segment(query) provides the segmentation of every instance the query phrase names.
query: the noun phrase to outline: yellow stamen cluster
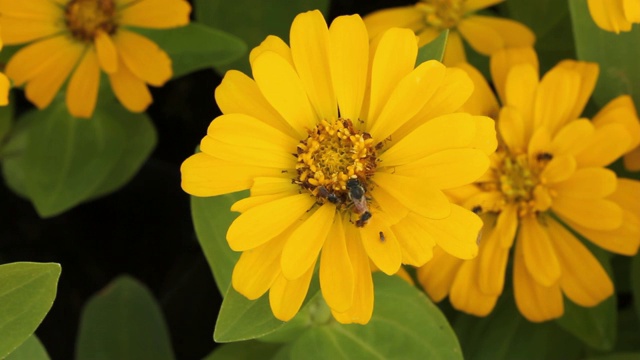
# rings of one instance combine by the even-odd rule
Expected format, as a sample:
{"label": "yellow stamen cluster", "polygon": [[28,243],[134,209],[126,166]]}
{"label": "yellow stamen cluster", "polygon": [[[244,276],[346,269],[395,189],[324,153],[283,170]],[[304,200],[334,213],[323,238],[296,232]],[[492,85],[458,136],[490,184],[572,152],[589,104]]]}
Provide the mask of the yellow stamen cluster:
{"label": "yellow stamen cluster", "polygon": [[116,8],[113,0],[73,0],[66,6],[66,24],[73,36],[80,41],[88,42],[92,42],[100,30],[108,34],[112,34],[116,31],[117,27],[115,20],[115,12]]}
{"label": "yellow stamen cluster", "polygon": [[425,21],[428,26],[440,30],[448,29],[455,27],[464,15],[463,11],[463,7],[465,0],[422,0],[416,4],[417,8],[424,12],[425,16]]}
{"label": "yellow stamen cluster", "polygon": [[[368,179],[374,174],[376,166],[376,150],[374,146],[374,141],[368,133],[357,131],[350,119],[338,119],[332,122],[323,120],[315,128],[310,130],[308,138],[298,143],[297,164],[297,178],[293,181],[317,197],[323,204],[326,200],[326,192],[334,195],[341,203],[345,203],[348,198],[346,183],[348,179],[355,177],[366,187]],[[324,189],[325,193],[321,193],[320,187]]]}
{"label": "yellow stamen cluster", "polygon": [[518,208],[518,213],[521,217],[545,211],[550,207],[551,203],[550,193],[540,175],[548,163],[552,159],[552,155],[547,153],[537,154],[534,158],[530,158],[528,154],[513,155],[500,150],[495,156],[491,170],[493,174],[490,181],[482,182],[478,184],[482,190],[491,192],[496,191],[501,194],[502,204],[496,204],[482,210],[496,211],[506,204],[516,204]]}

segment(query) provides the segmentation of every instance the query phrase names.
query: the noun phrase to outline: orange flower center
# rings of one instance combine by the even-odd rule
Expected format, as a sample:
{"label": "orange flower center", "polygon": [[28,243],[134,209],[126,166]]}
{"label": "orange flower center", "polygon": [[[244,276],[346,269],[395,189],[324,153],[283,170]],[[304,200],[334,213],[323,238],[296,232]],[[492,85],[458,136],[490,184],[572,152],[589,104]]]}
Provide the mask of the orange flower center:
{"label": "orange flower center", "polygon": [[321,121],[314,129],[308,130],[309,136],[298,144],[297,155],[298,162],[296,166],[297,176],[294,182],[313,194],[318,200],[318,204],[323,204],[328,201],[337,205],[342,209],[351,209],[361,215],[366,209],[365,193],[370,185],[368,181],[375,172],[377,164],[377,151],[374,141],[368,133],[357,131],[350,119],[339,119],[333,122]]}
{"label": "orange flower center", "polygon": [[72,35],[77,39],[86,42],[92,42],[100,30],[108,34],[113,34],[117,28],[115,17],[116,8],[113,0],[72,0],[67,6],[65,15],[66,17],[66,23]]}
{"label": "orange flower center", "polygon": [[466,0],[422,0],[416,4],[416,7],[424,12],[424,18],[427,26],[441,30],[454,28],[464,16],[463,7]]}

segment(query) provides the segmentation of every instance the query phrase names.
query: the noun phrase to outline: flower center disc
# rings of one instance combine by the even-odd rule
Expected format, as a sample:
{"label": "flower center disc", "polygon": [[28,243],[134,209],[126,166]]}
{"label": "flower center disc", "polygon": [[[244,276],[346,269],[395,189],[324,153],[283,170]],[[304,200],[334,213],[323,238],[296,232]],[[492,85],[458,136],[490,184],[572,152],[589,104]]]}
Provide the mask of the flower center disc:
{"label": "flower center disc", "polygon": [[323,204],[328,201],[340,205],[342,210],[348,206],[349,196],[347,186],[347,180],[356,178],[366,190],[368,180],[375,172],[377,160],[372,138],[368,133],[357,131],[350,119],[339,119],[331,123],[324,120],[313,129],[309,131],[309,137],[298,144],[297,165],[297,178],[293,181],[310,192],[318,198],[318,203]]}
{"label": "flower center disc", "polygon": [[441,30],[452,28],[456,26],[463,16],[463,5],[466,0],[422,0],[416,4],[416,7],[424,12],[425,21],[428,26]]}
{"label": "flower center disc", "polygon": [[99,30],[101,30],[108,34],[113,34],[117,27],[114,17],[115,13],[115,4],[113,0],[73,0],[67,5],[66,12],[66,22],[67,26],[74,37],[82,41],[89,42],[93,41]]}

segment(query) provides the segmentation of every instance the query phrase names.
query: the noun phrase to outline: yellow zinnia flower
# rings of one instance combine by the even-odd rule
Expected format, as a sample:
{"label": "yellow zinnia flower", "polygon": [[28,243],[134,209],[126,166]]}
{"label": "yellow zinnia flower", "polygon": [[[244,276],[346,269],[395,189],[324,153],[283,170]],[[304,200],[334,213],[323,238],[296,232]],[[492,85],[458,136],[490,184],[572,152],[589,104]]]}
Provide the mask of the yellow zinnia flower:
{"label": "yellow zinnia flower", "polygon": [[[566,60],[560,63],[539,80],[537,59],[532,49],[504,51],[495,54],[491,64],[494,81],[503,105],[498,114],[497,102],[485,82],[477,86],[479,99],[465,104],[465,109],[497,114],[498,135],[501,140],[498,151],[492,156],[490,170],[474,184],[449,191],[450,195],[466,207],[481,215],[484,223],[478,258],[470,261],[456,259],[436,249],[432,261],[418,270],[419,280],[433,299],[439,301],[448,295],[452,304],[456,309],[483,317],[491,311],[502,292],[510,251],[515,242],[513,282],[516,303],[521,313],[529,320],[537,322],[560,317],[563,313],[563,294],[576,304],[587,307],[596,305],[613,294],[613,284],[600,263],[572,232],[576,232],[602,248],[619,254],[634,255],[640,244],[640,182],[617,178],[614,172],[604,168],[640,142],[640,127],[632,101],[627,95],[617,98],[595,115],[592,121],[579,117],[594,88],[598,73],[598,64]],[[476,69],[463,65],[475,79],[482,79]]]}
{"label": "yellow zinnia flower", "polygon": [[633,23],[640,23],[640,2],[636,0],[587,0],[590,14],[597,26],[604,30],[617,33],[631,31]]}
{"label": "yellow zinnia flower", "polygon": [[525,26],[512,20],[474,14],[478,11],[500,3],[505,0],[421,0],[414,5],[380,10],[365,16],[364,20],[372,39],[378,36],[391,27],[402,27],[412,29],[419,37],[419,47],[430,42],[446,29],[450,29],[443,61],[447,65],[453,65],[466,60],[462,38],[478,53],[488,56],[505,47],[533,46],[535,39],[533,32]]}
{"label": "yellow zinnia flower", "polygon": [[186,160],[181,167],[183,189],[194,196],[212,196],[250,188],[251,196],[234,204],[232,210],[242,213],[227,230],[227,241],[233,250],[243,252],[232,273],[233,288],[250,299],[257,299],[268,291],[272,310],[277,319],[289,320],[299,311],[320,255],[319,276],[322,293],[335,318],[342,323],[368,323],[373,311],[373,288],[370,261],[385,274],[395,274],[403,263],[418,266],[430,260],[435,243],[454,256],[466,259],[475,257],[481,220],[473,213],[449,202],[441,190],[473,182],[489,168],[488,156],[497,146],[492,119],[455,112],[472,93],[472,81],[459,69],[448,69],[437,61],[427,61],[414,69],[418,48],[415,35],[409,29],[390,29],[370,48],[366,27],[359,15],[336,17],[329,29],[319,10],[298,15],[291,26],[290,47],[278,37],[270,36],[249,54],[254,80],[237,71],[228,71],[214,95],[223,114],[212,122],[198,152]]}
{"label": "yellow zinnia flower", "polygon": [[171,61],[167,54],[151,41],[127,27],[154,28],[168,28],[186,25],[189,21],[190,5],[182,0],[0,0],[0,21],[3,31],[3,39],[6,44],[13,45],[33,42],[16,53],[8,62],[6,72],[18,87],[25,84],[26,97],[40,109],[47,107],[68,78],[72,74],[66,87],[66,104],[71,114],[78,117],[91,117],[97,100],[101,69],[108,75],[111,87],[119,101],[129,110],[135,112],[144,111],[152,101],[151,95],[146,85],[161,86],[172,76]]}

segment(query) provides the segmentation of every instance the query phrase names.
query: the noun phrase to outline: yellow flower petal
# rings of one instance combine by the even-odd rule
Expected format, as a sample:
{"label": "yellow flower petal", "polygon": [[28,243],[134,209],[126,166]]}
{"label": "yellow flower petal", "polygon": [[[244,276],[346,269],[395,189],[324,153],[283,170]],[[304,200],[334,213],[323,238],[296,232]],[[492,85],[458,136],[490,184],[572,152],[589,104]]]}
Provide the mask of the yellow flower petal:
{"label": "yellow flower petal", "polygon": [[487,316],[493,309],[498,299],[499,295],[487,294],[483,293],[480,289],[477,282],[478,264],[477,260],[465,261],[460,268],[453,282],[449,296],[452,306],[458,310],[478,316]]}
{"label": "yellow flower petal", "polygon": [[458,31],[450,30],[446,45],[444,54],[443,59],[443,63],[448,66],[457,66],[458,64],[466,62],[466,54],[461,35]]}
{"label": "yellow flower petal", "polygon": [[319,119],[337,119],[337,104],[330,75],[329,54],[329,31],[321,11],[315,10],[297,15],[291,25],[290,40],[292,56],[296,69],[307,95],[317,114]]}
{"label": "yellow flower petal", "polygon": [[[281,265],[282,271],[285,278],[292,280],[296,279],[303,275],[316,261],[333,223],[336,210],[334,205],[329,203],[321,206],[302,223],[293,232],[289,237],[282,252]],[[291,211],[286,208],[281,208],[280,212]],[[279,214],[281,213],[275,212],[271,214]]]}
{"label": "yellow flower petal", "polygon": [[577,166],[576,162],[572,156],[568,155],[562,156],[555,156],[547,165],[543,171],[540,175],[540,179],[546,184],[560,183],[568,179],[575,174]]}
{"label": "yellow flower petal", "polygon": [[251,196],[257,196],[275,194],[287,192],[298,192],[299,186],[291,182],[290,178],[286,177],[257,177],[253,179],[253,184],[251,188]]}
{"label": "yellow flower petal", "polygon": [[[5,45],[15,45],[29,42],[35,40],[44,38],[58,34],[64,31],[65,27],[63,22],[51,21],[35,19],[7,17],[3,15],[0,19],[0,26],[2,29],[2,40]],[[3,3],[10,2],[12,0],[4,0]],[[0,11],[2,8],[0,4]]]}
{"label": "yellow flower petal", "polygon": [[476,11],[484,9],[498,4],[504,1],[505,0],[468,0],[463,3],[463,12],[466,13],[476,12]]}
{"label": "yellow flower petal", "polygon": [[474,120],[476,127],[476,133],[470,144],[469,144],[471,148],[480,150],[487,156],[488,156],[495,152],[498,146],[496,131],[496,124],[494,120],[485,116],[474,116]]}
{"label": "yellow flower petal", "polygon": [[203,138],[200,145],[203,152],[213,155],[222,160],[248,165],[278,168],[282,170],[295,169],[296,159],[290,154],[296,149],[297,141],[289,136],[247,115],[241,114],[228,114],[217,117],[209,126],[207,136]]}
{"label": "yellow flower petal", "polygon": [[131,6],[124,7],[120,12],[119,23],[125,25],[136,27],[162,29],[183,26],[189,24],[189,15],[191,11],[191,7],[187,1],[181,0],[142,0],[131,3]]}
{"label": "yellow flower petal", "polygon": [[465,113],[453,113],[433,119],[423,124],[391,146],[389,149],[380,156],[381,162],[381,166],[392,167],[410,163],[442,150],[450,149],[463,148],[468,146],[474,138],[476,131],[476,124],[475,117]]}
{"label": "yellow flower petal", "polygon": [[117,73],[109,74],[109,78],[111,87],[121,104],[131,112],[143,112],[152,102],[152,97],[145,83],[139,78],[131,72],[120,58]]}
{"label": "yellow flower petal", "polygon": [[267,292],[281,272],[280,267],[280,260],[282,249],[286,240],[286,236],[281,235],[262,245],[254,249],[243,252],[240,257],[233,270],[232,277],[232,284],[234,289],[239,293],[251,300],[257,299]]}
{"label": "yellow flower petal", "polygon": [[2,73],[0,73],[0,106],[6,106],[9,102],[9,94],[10,88],[11,86],[10,81],[7,76]]}
{"label": "yellow flower petal", "polygon": [[314,199],[307,194],[300,194],[292,196],[286,197],[263,205],[257,206],[241,214],[230,226],[227,233],[227,239],[230,246],[234,251],[243,251],[255,248],[284,232],[286,229],[300,221],[300,219],[311,207],[314,203]]}
{"label": "yellow flower petal", "polygon": [[88,118],[92,116],[97,101],[100,78],[100,68],[98,63],[98,59],[94,50],[90,48],[86,52],[72,76],[67,87],[66,96],[66,103],[70,113],[75,117]]}
{"label": "yellow flower petal", "polygon": [[589,240],[593,243],[606,250],[615,253],[623,255],[632,256],[636,254],[640,245],[640,222],[636,214],[626,211],[623,214],[622,226],[612,230],[594,230],[578,224],[564,218],[562,219],[566,224]]}
{"label": "yellow flower petal", "polygon": [[559,66],[556,66],[544,75],[538,87],[534,104],[534,127],[546,126],[552,136],[564,125],[575,118],[570,118],[578,102],[581,88],[581,79],[579,73]]}
{"label": "yellow flower petal", "polygon": [[266,51],[257,57],[253,62],[252,67],[254,78],[261,92],[267,100],[276,110],[292,127],[296,132],[301,134],[306,133],[306,129],[312,129],[316,123],[316,115],[307,97],[303,84],[295,71],[289,63],[282,56],[270,51]]}
{"label": "yellow flower petal", "polygon": [[396,7],[380,10],[367,15],[364,20],[370,38],[375,38],[382,34],[387,30],[393,27],[406,28],[416,31],[425,26],[422,21],[424,16],[422,12],[413,6],[406,6],[404,7]]}
{"label": "yellow flower petal", "polygon": [[46,63],[39,73],[28,82],[25,87],[25,96],[40,109],[47,107],[51,102],[62,86],[82,56],[85,47],[77,43],[70,43],[65,47],[56,50],[62,54],[54,60]]}
{"label": "yellow flower petal", "polygon": [[4,17],[11,17],[25,19],[34,19],[50,21],[63,16],[64,10],[49,0],[14,1],[10,0],[0,0],[0,10]]}
{"label": "yellow flower petal", "polygon": [[637,1],[631,0],[622,0],[625,17],[629,22],[636,23],[640,23],[640,5]]}
{"label": "yellow flower petal", "polygon": [[473,149],[448,149],[432,154],[414,162],[395,167],[395,174],[408,177],[418,177],[433,186],[439,189],[447,189],[457,187],[471,183],[476,180],[486,172],[489,168],[489,159],[481,150]]}
{"label": "yellow flower petal", "polygon": [[548,287],[557,283],[561,275],[561,267],[551,243],[548,233],[547,226],[540,223],[538,219],[532,216],[528,216],[522,219],[518,240],[522,247],[523,255],[527,271],[534,280],[542,286]]}
{"label": "yellow flower petal", "polygon": [[[474,43],[473,39],[484,33],[491,34],[495,33],[501,41],[502,47],[512,47],[533,46],[535,42],[535,35],[528,27],[516,21],[509,19],[475,15],[469,17],[462,22],[467,26],[470,20],[478,29],[479,34],[475,33],[468,35],[460,28],[463,35],[468,40],[472,47],[474,47]],[[482,48],[478,45],[478,51],[489,55],[494,53],[496,49],[493,49],[489,46]],[[482,44],[484,45],[486,41],[483,38]]]}
{"label": "yellow flower petal", "polygon": [[467,73],[460,69],[448,67],[445,72],[445,76],[436,92],[415,116],[411,119],[392,135],[393,139],[398,140],[403,138],[420,126],[434,118],[444,115],[447,115],[457,111],[462,111],[460,109],[474,91],[474,85]]}
{"label": "yellow flower petal", "polygon": [[599,66],[597,63],[571,60],[563,60],[556,66],[575,71],[580,74],[580,89],[573,109],[568,116],[569,119],[576,119],[581,115],[587,102],[591,96],[595,87],[599,73]]}
{"label": "yellow flower petal", "polygon": [[499,111],[500,107],[493,91],[482,74],[475,68],[471,65],[466,63],[460,63],[455,66],[466,72],[472,80],[475,89],[472,96],[466,102],[461,109],[461,111],[468,112],[475,115],[482,115],[495,118]]}
{"label": "yellow flower petal", "polygon": [[288,280],[282,275],[279,276],[271,287],[269,293],[270,306],[275,317],[282,321],[289,321],[296,315],[302,305],[308,291],[309,285],[314,271],[315,263],[301,276],[294,280]]}
{"label": "yellow flower petal", "polygon": [[402,252],[402,263],[418,267],[423,265],[429,261],[433,256],[433,249],[436,243],[432,236],[425,229],[420,226],[419,222],[413,219],[419,215],[411,214],[397,224],[392,226],[392,230],[395,234]]}
{"label": "yellow flower petal", "polygon": [[532,322],[541,322],[561,317],[564,311],[562,294],[558,283],[548,287],[540,285],[532,278],[525,265],[523,255],[523,245],[519,241],[516,246],[513,275],[514,291],[516,304],[521,314],[527,319]]}
{"label": "yellow flower petal", "polygon": [[345,226],[346,232],[345,237],[353,270],[355,287],[352,306],[349,310],[340,313],[334,310],[331,311],[337,321],[343,324],[356,323],[363,324],[367,324],[371,318],[373,312],[374,300],[374,292],[369,259],[364,249],[358,232],[354,226]]}
{"label": "yellow flower petal", "polygon": [[479,292],[484,294],[498,296],[502,293],[504,285],[506,268],[509,257],[510,248],[501,246],[503,245],[496,226],[496,228],[490,235],[481,239],[479,254],[476,261],[478,266],[474,275],[477,279],[477,285]]}
{"label": "yellow flower petal", "polygon": [[428,218],[433,219],[442,219],[450,215],[450,205],[449,201],[443,193],[432,185],[426,184],[417,178],[396,175],[385,173],[378,173],[371,179],[385,191],[394,197],[411,211]]}
{"label": "yellow flower petal", "polygon": [[617,182],[616,174],[612,170],[601,168],[585,168],[577,170],[568,180],[553,185],[552,189],[556,191],[561,196],[583,199],[594,199],[607,196],[614,192]]}
{"label": "yellow flower petal", "polygon": [[375,202],[385,214],[389,223],[392,224],[396,224],[402,220],[410,212],[407,208],[393,196],[380,187],[375,187],[369,194],[371,195]]}
{"label": "yellow flower petal", "polygon": [[584,167],[588,166],[601,167],[606,166],[612,163],[626,152],[630,144],[633,140],[627,129],[624,125],[617,123],[612,123],[597,127],[592,137],[586,140],[586,145],[583,150],[576,155],[576,160],[579,165]]}
{"label": "yellow flower petal", "polygon": [[[491,56],[490,63],[490,69],[494,85],[504,105],[509,105],[519,109],[525,118],[529,117],[533,99],[538,85],[538,59],[535,50],[531,47],[519,47],[513,48],[502,49]],[[516,69],[517,65],[525,65],[517,71]],[[507,82],[507,79],[513,76],[513,80]],[[515,75],[509,75],[515,71]],[[509,99],[512,95],[515,99]]]}
{"label": "yellow flower petal", "polygon": [[414,33],[407,29],[393,28],[384,33],[376,49],[372,64],[371,81],[371,86],[368,116],[366,120],[366,129],[370,130],[384,107],[389,97],[399,82],[414,69],[417,53],[417,42]]}
{"label": "yellow flower petal", "polygon": [[600,127],[607,124],[616,123],[622,124],[627,128],[627,132],[631,137],[631,141],[627,150],[635,149],[640,143],[640,121],[638,118],[635,106],[632,99],[629,95],[622,95],[612,100],[597,113],[592,120],[595,127]]}
{"label": "yellow flower petal", "polygon": [[95,39],[95,51],[97,52],[98,60],[102,69],[107,73],[115,73],[118,69],[118,55],[117,50],[110,36],[102,30],[98,30]]}
{"label": "yellow flower petal", "polygon": [[401,250],[396,237],[390,227],[386,224],[383,213],[373,213],[372,218],[366,226],[359,228],[360,236],[364,248],[367,254],[372,261],[380,270],[388,275],[393,275],[398,271],[401,265],[402,257]]}
{"label": "yellow flower petal", "polygon": [[500,33],[482,21],[477,21],[482,17],[475,15],[463,19],[458,24],[457,28],[463,37],[476,52],[487,56],[505,47],[505,42]]}
{"label": "yellow flower petal", "polygon": [[560,196],[553,200],[552,209],[561,216],[577,223],[585,227],[595,230],[614,230],[621,226],[623,214],[621,209],[618,205],[611,201],[602,199],[578,199]]}
{"label": "yellow flower petal", "polygon": [[423,266],[417,269],[417,273],[418,281],[434,302],[438,302],[444,299],[448,294],[460,266],[465,262],[445,252],[437,246],[433,249],[434,254],[432,259]]}
{"label": "yellow flower petal", "polygon": [[640,171],[640,146],[639,146],[624,156],[624,164],[625,168],[629,171]]}
{"label": "yellow flower petal", "polygon": [[525,152],[526,151],[528,139],[525,126],[525,122],[520,112],[515,107],[509,106],[505,106],[500,110],[499,117],[497,124],[500,135],[510,151],[516,154]]}
{"label": "yellow flower petal", "polygon": [[322,248],[319,275],[320,284],[323,296],[328,306],[336,311],[341,312],[347,311],[351,307],[353,302],[355,285],[354,282],[355,278],[347,247],[347,240],[345,237],[345,233],[343,221],[340,216],[336,216],[330,232]]}
{"label": "yellow flower petal", "polygon": [[386,102],[380,114],[371,127],[369,131],[370,135],[375,139],[383,139],[388,137],[399,128],[412,118],[428,101],[437,90],[445,75],[445,66],[436,60],[431,60],[421,64],[401,80],[392,92]]}
{"label": "yellow flower petal", "polygon": [[280,37],[272,35],[268,35],[259,45],[252,49],[249,55],[249,60],[251,65],[253,66],[253,63],[258,56],[267,51],[271,51],[276,53],[282,57],[293,67],[295,67],[292,57],[290,48]]}
{"label": "yellow flower petal", "polygon": [[191,156],[184,161],[180,169],[182,178],[181,186],[185,192],[195,196],[214,196],[238,191],[247,189],[251,187],[253,183],[253,178],[261,176],[271,176],[275,177],[284,175],[279,169],[241,165],[234,163],[226,162],[204,153],[198,153]]}
{"label": "yellow flower petal", "polygon": [[215,98],[217,103],[223,114],[240,113],[251,116],[275,128],[288,135],[299,138],[304,138],[308,133],[296,133],[293,129],[268,102],[264,97],[253,80],[246,75],[239,71],[233,70],[229,70],[225,75],[221,83],[215,90]]}
{"label": "yellow flower petal", "polygon": [[552,153],[559,155],[570,155],[574,156],[581,152],[588,144],[587,140],[593,136],[595,129],[591,121],[584,119],[573,121],[561,128],[552,141]]}
{"label": "yellow flower petal", "polygon": [[243,213],[252,208],[260,205],[280,199],[289,196],[294,195],[299,192],[297,190],[299,189],[298,187],[292,192],[287,192],[269,195],[251,196],[240,200],[234,203],[230,209],[232,211],[236,212]]}
{"label": "yellow flower petal", "polygon": [[615,192],[608,198],[615,202],[624,209],[640,217],[640,181],[630,179],[620,178],[617,181]]}
{"label": "yellow flower petal", "polygon": [[572,234],[561,225],[554,221],[550,221],[548,229],[563,270],[560,283],[563,292],[575,303],[581,306],[590,307],[596,305],[613,294],[613,285],[608,275],[598,261],[583,244],[578,241]]}
{"label": "yellow flower petal", "polygon": [[155,86],[161,86],[172,77],[171,60],[166,53],[153,42],[145,37],[130,31],[120,29],[113,38],[114,42],[123,61],[132,73],[139,78],[149,84]]}
{"label": "yellow flower petal", "polygon": [[437,244],[446,252],[458,258],[467,260],[475,257],[478,252],[478,248],[477,244],[479,235],[482,228],[482,221],[476,214],[457,205],[451,203],[451,215],[444,219],[437,220],[425,218],[420,218],[422,227],[436,240]]}
{"label": "yellow flower petal", "polygon": [[515,239],[518,226],[518,219],[517,206],[514,204],[510,204],[502,208],[502,210],[498,216],[495,229],[496,235],[499,239],[501,247],[509,249],[512,245]]}
{"label": "yellow flower petal", "polygon": [[[11,57],[6,67],[6,75],[11,78],[16,86],[20,86],[42,73],[46,68],[51,67],[58,68],[57,62],[64,62],[63,58],[69,53],[77,51],[79,59],[83,47],[72,41],[68,37],[62,36],[56,36],[24,47]],[[51,65],[53,63],[57,64]]]}
{"label": "yellow flower petal", "polygon": [[589,11],[595,23],[602,29],[618,33],[622,31],[631,31],[631,23],[626,19],[622,3],[619,1],[603,0],[587,0]]}
{"label": "yellow flower petal", "polygon": [[361,18],[357,15],[337,17],[332,23],[329,30],[330,36],[330,65],[332,81],[340,111],[340,116],[344,119],[350,119],[354,121],[359,119],[367,83],[367,75],[369,60],[369,46],[367,30]]}

